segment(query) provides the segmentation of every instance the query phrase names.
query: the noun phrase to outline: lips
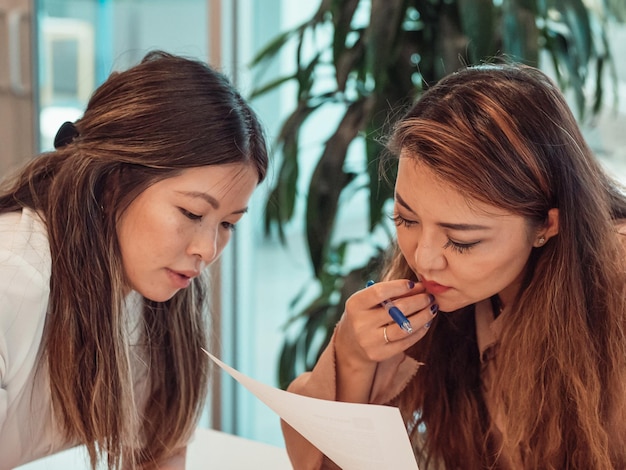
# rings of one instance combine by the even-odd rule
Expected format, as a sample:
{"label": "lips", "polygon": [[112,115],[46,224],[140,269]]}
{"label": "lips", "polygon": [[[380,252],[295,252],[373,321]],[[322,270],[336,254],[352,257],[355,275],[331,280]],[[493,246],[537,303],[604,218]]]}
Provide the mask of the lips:
{"label": "lips", "polygon": [[425,280],[422,279],[422,283],[426,290],[431,293],[436,295],[444,292],[450,289],[450,287],[448,286],[442,285],[437,283],[433,281],[429,281]]}
{"label": "lips", "polygon": [[199,274],[199,272],[194,270],[190,271],[172,271],[175,273],[188,278],[194,278],[198,276]]}
{"label": "lips", "polygon": [[167,269],[168,276],[176,288],[182,289],[189,286],[193,278],[200,274],[196,271],[176,271],[169,269]]}

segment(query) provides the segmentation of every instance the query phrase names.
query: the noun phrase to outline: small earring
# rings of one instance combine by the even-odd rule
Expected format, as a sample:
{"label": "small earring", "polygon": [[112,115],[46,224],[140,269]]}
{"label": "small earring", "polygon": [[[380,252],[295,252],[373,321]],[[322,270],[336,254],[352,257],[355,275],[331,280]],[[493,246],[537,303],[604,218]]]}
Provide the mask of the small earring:
{"label": "small earring", "polygon": [[545,239],[543,236],[541,236],[538,241],[538,245],[540,246],[544,244],[546,240]]}

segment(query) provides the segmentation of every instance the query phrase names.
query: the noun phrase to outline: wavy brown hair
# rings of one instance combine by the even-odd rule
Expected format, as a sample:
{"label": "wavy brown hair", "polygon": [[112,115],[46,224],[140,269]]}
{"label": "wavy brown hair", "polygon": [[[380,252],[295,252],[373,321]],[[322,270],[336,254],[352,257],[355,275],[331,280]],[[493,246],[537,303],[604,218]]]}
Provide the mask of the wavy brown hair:
{"label": "wavy brown hair", "polygon": [[[93,93],[83,117],[74,124],[78,134],[68,145],[32,160],[0,193],[0,212],[16,211],[28,206],[40,213],[48,229],[52,259],[49,306],[41,352],[50,377],[53,410],[68,439],[87,445],[93,468],[104,457],[108,468],[132,467],[153,462],[168,455],[191,435],[206,396],[208,360],[200,347],[207,347],[206,279],[196,278],[188,289],[182,290],[166,303],[143,300],[142,332],[140,345],[131,346],[129,318],[124,315],[124,276],[115,222],[138,195],[155,182],[178,175],[187,168],[234,163],[250,164],[258,171],[259,183],[265,178],[268,162],[266,143],[258,119],[226,77],[198,61],[156,51],[147,55],[141,63],[126,71],[114,73]],[[133,362],[147,364],[148,399],[145,409],[140,406],[133,390]]]}
{"label": "wavy brown hair", "polygon": [[[507,312],[496,358],[497,377],[490,397],[506,415],[504,447],[518,449],[525,469],[603,469],[626,468],[626,439],[623,422],[626,396],[626,316],[624,251],[616,234],[616,220],[626,217],[626,200],[618,184],[607,176],[590,151],[566,102],[553,82],[538,70],[521,65],[497,64],[471,67],[448,76],[427,91],[397,124],[388,145],[393,155],[417,159],[469,197],[526,218],[531,226],[546,222],[549,208],[559,209],[559,234],[531,253],[517,299]],[[430,464],[452,469],[499,468],[498,452],[490,432],[492,425],[481,389],[480,366],[475,331],[473,304],[455,312],[440,313],[434,320],[429,334],[408,352],[424,364],[398,400],[419,456]],[[386,278],[415,277],[397,247],[386,269]]]}

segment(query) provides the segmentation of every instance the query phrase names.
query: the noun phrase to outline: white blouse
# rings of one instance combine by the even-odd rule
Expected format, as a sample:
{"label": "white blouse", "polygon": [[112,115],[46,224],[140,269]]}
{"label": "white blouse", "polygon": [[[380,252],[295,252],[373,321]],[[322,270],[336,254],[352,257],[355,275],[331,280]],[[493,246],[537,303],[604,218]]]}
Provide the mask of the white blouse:
{"label": "white blouse", "polygon": [[[51,257],[46,227],[39,216],[32,210],[26,209],[21,212],[0,214],[0,470],[6,470],[72,447],[75,443],[68,442],[55,420],[52,408],[47,364],[40,357],[40,348],[49,299],[51,268]],[[138,337],[142,297],[133,291],[126,301],[125,309],[128,315],[132,344]],[[140,403],[146,399],[146,368],[138,365],[138,357],[133,357],[133,367],[135,374],[135,390]]]}
{"label": "white blouse", "polygon": [[46,228],[37,214],[25,208],[21,213],[15,212],[0,215],[0,469],[4,470],[68,447],[54,425],[50,399],[47,370],[37,367],[39,351],[48,304],[51,260]]}

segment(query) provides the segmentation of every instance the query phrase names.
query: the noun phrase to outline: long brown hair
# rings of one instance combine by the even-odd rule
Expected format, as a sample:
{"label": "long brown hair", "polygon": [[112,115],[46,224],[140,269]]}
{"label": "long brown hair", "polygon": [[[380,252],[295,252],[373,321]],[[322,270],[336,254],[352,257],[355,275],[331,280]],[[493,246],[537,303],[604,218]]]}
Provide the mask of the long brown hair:
{"label": "long brown hair", "polygon": [[[176,175],[188,168],[237,162],[252,165],[258,172],[259,182],[265,178],[268,162],[266,143],[257,117],[225,77],[201,62],[156,51],[147,55],[141,63],[127,71],[114,73],[93,93],[83,117],[75,123],[76,133],[67,145],[32,160],[0,195],[0,212],[15,211],[27,206],[40,213],[48,229],[52,259],[49,306],[41,351],[49,372],[54,412],[69,440],[86,444],[93,467],[102,456],[106,458],[108,468],[131,467],[164,458],[177,446],[183,444],[193,430],[207,392],[207,358],[200,348],[207,347],[206,279],[195,279],[190,287],[163,303],[143,299],[140,345],[131,345],[132,321],[124,315],[124,277],[115,223],[131,202],[151,184]],[[143,410],[133,393],[133,363],[147,364],[148,404]]]}
{"label": "long brown hair", "polygon": [[[626,438],[614,428],[626,401],[626,316],[624,253],[615,229],[615,220],[626,217],[626,200],[618,184],[607,176],[588,148],[573,116],[557,87],[541,71],[520,65],[496,64],[466,68],[443,79],[429,90],[397,124],[388,145],[394,155],[417,159],[469,197],[507,210],[537,225],[546,221],[549,208],[559,209],[559,234],[532,252],[518,297],[505,316],[496,358],[497,376],[490,397],[505,412],[504,448],[519,450],[525,468],[582,468],[605,469],[626,467]],[[490,436],[491,423],[482,393],[473,304],[455,312],[439,313],[426,337],[408,352],[425,364],[397,402],[411,427],[417,453],[427,461],[443,463],[447,469],[497,468],[500,450]],[[397,248],[386,270],[386,278],[415,277]]]}

